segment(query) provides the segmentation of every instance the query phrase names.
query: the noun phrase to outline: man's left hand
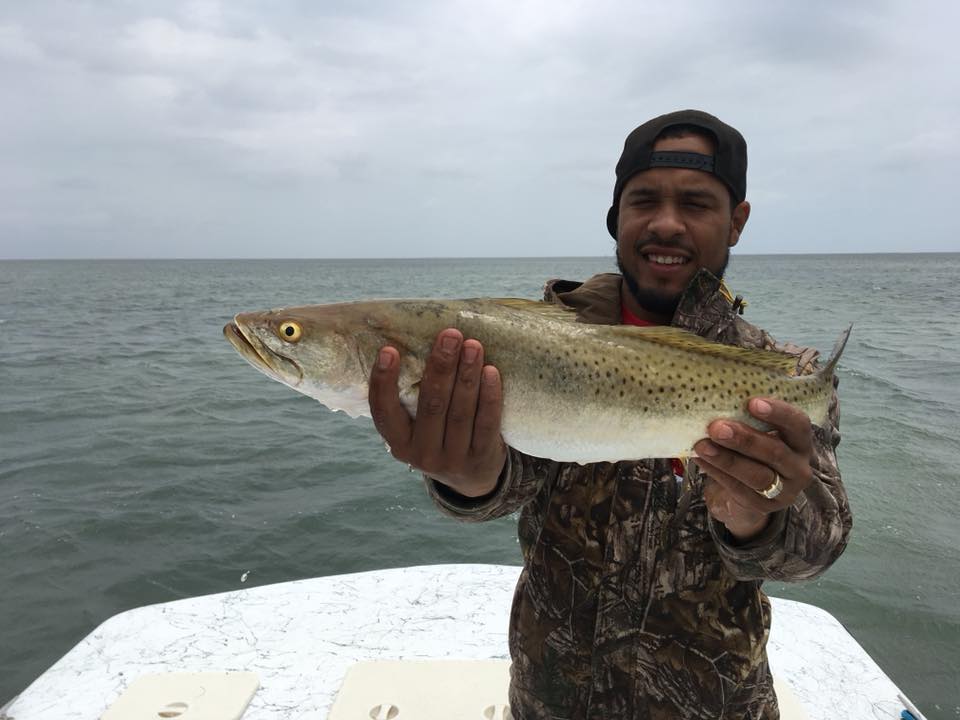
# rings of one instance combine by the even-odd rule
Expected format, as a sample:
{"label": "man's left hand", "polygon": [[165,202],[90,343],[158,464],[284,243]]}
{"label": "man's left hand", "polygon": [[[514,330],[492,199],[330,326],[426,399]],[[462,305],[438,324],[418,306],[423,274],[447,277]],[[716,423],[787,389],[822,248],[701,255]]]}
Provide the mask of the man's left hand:
{"label": "man's left hand", "polygon": [[[797,407],[780,400],[768,398],[752,398],[747,406],[750,414],[772,426],[773,430],[765,433],[739,422],[728,420],[716,420],[708,426],[709,439],[700,440],[694,448],[698,456],[697,463],[709,479],[704,488],[705,503],[712,516],[723,523],[738,541],[746,541],[766,528],[771,514],[789,506],[813,481],[811,462],[813,438],[809,417]],[[775,494],[778,479],[783,487]],[[764,497],[764,491],[776,497]]]}

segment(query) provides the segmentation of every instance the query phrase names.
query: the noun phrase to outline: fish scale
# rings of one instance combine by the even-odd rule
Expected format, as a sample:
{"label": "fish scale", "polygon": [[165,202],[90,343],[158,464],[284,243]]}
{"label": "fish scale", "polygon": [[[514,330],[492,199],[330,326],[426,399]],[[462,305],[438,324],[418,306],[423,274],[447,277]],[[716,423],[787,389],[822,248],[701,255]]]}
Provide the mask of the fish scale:
{"label": "fish scale", "polygon": [[[851,328],[844,331],[830,359],[818,373],[796,376],[796,357],[780,353],[719,345],[677,328],[592,325],[578,322],[574,313],[561,307],[527,300],[482,298],[462,300],[394,300],[307,306],[241,314],[223,329],[227,338],[250,363],[269,376],[352,416],[369,416],[366,383],[381,346],[393,345],[401,352],[400,397],[411,414],[415,414],[420,378],[438,332],[452,326],[483,344],[486,363],[496,366],[503,381],[502,435],[509,445],[531,455],[578,463],[692,456],[694,443],[706,436],[707,424],[721,417],[768,429],[744,410],[750,396],[778,397],[801,407],[816,425],[825,424],[833,387],[833,372]],[[301,332],[293,342],[279,331],[294,324]]]}

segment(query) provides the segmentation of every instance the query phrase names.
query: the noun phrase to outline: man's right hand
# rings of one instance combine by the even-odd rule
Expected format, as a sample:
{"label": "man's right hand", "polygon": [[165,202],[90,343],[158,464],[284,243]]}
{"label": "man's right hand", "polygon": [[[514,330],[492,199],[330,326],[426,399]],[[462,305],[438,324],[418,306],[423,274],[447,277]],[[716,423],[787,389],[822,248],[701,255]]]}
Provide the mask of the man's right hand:
{"label": "man's right hand", "polygon": [[412,418],[399,401],[398,383],[400,360],[399,352],[390,345],[381,349],[370,378],[368,399],[374,423],[394,457],[467,497],[479,497],[493,492],[506,459],[507,447],[501,435],[502,388],[498,371],[492,366],[483,366],[483,346],[475,339],[464,340],[459,330],[448,328],[439,333],[427,361],[421,382],[416,419]]}

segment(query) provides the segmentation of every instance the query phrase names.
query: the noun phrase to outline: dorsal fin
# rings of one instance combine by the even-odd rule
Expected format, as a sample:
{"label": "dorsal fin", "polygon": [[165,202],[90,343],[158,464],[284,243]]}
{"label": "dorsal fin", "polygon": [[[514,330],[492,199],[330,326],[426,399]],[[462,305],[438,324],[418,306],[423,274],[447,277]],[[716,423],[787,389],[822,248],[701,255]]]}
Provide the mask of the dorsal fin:
{"label": "dorsal fin", "polygon": [[575,310],[564,305],[519,298],[486,298],[485,300],[517,311],[535,313],[556,320],[571,322],[577,322],[577,315]]}
{"label": "dorsal fin", "polygon": [[[764,368],[790,375],[796,375],[797,358],[788,354],[774,351],[730,346],[707,340],[689,331],[669,326],[599,325],[579,323],[581,328],[595,328],[598,334],[622,339],[626,343],[637,340],[742,363]],[[557,304],[514,298],[491,298],[490,301],[515,310],[534,313],[560,321],[577,322],[577,315],[573,309]]]}
{"label": "dorsal fin", "polygon": [[743,363],[792,375],[796,374],[797,358],[789,354],[768,350],[730,346],[707,340],[689,331],[669,326],[654,326],[644,327],[625,325],[597,327],[607,327],[613,335],[625,338],[633,338],[682,350]]}

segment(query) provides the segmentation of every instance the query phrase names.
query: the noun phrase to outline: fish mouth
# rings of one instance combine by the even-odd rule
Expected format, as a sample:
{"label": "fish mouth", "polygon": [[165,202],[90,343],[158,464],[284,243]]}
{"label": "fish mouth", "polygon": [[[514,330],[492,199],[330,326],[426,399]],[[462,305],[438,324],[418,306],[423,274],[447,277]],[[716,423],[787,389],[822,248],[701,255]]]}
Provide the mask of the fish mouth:
{"label": "fish mouth", "polygon": [[277,353],[268,348],[253,336],[249,335],[235,319],[224,326],[223,333],[226,338],[241,356],[260,371],[281,382],[295,387],[302,382],[303,374],[298,364],[291,359]]}

